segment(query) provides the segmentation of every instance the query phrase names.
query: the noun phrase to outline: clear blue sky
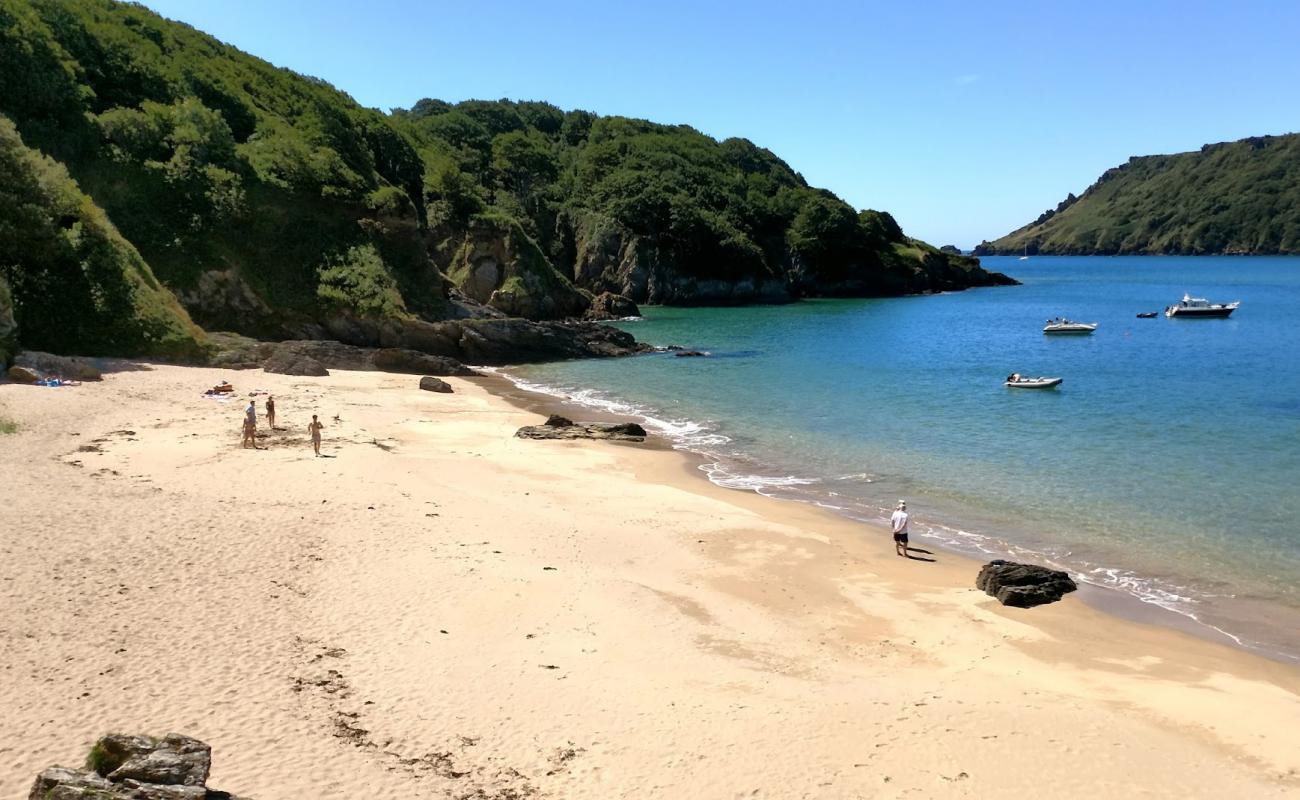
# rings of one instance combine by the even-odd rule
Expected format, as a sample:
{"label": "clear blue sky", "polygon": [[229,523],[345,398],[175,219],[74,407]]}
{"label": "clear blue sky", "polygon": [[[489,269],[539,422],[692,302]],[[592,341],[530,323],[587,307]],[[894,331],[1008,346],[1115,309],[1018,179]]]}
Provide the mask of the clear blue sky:
{"label": "clear blue sky", "polygon": [[829,188],[854,205],[891,211],[908,233],[938,244],[973,245],[1024,224],[1129,156],[1195,149],[1208,142],[1300,130],[1300,3],[1293,0],[1113,2],[769,2],[533,2],[378,0],[146,0],[144,4],[273,63],[325,79],[369,107],[408,107],[422,97],[542,99],[560,106],[690,125],[716,137],[743,136],[776,152],[815,185]]}

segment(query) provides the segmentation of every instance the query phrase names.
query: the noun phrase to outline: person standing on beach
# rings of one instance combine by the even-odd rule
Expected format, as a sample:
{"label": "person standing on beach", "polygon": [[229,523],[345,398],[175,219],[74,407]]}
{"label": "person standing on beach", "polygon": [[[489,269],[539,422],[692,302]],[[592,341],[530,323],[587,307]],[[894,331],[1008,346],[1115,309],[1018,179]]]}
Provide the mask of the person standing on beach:
{"label": "person standing on beach", "polygon": [[274,430],[275,424],[275,405],[273,397],[268,395],[268,398],[265,404],[265,411],[268,427],[272,430]]}
{"label": "person standing on beach", "polygon": [[254,449],[257,449],[255,437],[256,431],[256,416],[255,401],[251,400],[246,408],[243,425],[243,438],[240,445],[245,448],[251,444]]}
{"label": "person standing on beach", "polygon": [[316,457],[320,457],[321,434],[320,432],[324,425],[318,421],[317,415],[312,414],[312,422],[308,425],[313,447]]}
{"label": "person standing on beach", "polygon": [[895,510],[891,516],[891,526],[896,549],[896,554],[901,557],[907,557],[909,513],[907,513],[905,501],[899,500]]}

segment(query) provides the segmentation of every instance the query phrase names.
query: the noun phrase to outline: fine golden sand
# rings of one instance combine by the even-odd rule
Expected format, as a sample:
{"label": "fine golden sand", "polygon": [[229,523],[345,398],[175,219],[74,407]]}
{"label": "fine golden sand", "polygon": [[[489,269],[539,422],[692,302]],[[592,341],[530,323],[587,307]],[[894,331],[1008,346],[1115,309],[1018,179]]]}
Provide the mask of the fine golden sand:
{"label": "fine golden sand", "polygon": [[[972,587],[978,563],[938,551],[935,563],[899,560],[887,533],[802,506],[716,488],[694,475],[684,455],[653,446],[515,440],[513,431],[540,419],[490,391],[491,379],[450,379],[455,395],[420,392],[417,377],[340,371],[322,379],[162,366],[108,375],[103,383],[63,389],[0,385],[0,416],[18,424],[0,443],[0,795],[22,799],[38,770],[55,762],[75,766],[102,732],[186,733],[214,746],[212,786],[255,798],[783,798],[1065,796],[1268,798],[1300,793],[1300,670],[1180,633],[1104,615],[1076,598],[1032,610],[1006,609]],[[239,449],[241,409],[254,388],[276,395],[281,430],[260,426],[262,451]],[[325,422],[323,458],[313,458],[306,426],[313,412]],[[225,378],[238,390],[228,404],[202,398],[200,391]]]}

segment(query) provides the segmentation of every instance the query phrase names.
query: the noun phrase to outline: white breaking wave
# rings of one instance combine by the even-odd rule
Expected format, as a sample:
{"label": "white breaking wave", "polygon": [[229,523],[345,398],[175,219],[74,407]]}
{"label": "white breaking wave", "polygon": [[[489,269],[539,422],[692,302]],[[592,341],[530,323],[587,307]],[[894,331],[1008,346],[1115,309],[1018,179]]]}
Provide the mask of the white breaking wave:
{"label": "white breaking wave", "polygon": [[[1140,601],[1176,613],[1218,633],[1245,648],[1268,652],[1291,661],[1300,661],[1295,656],[1269,648],[1236,635],[1202,619],[1196,608],[1206,594],[1154,578],[1144,578],[1128,570],[1094,565],[1085,560],[1068,558],[1074,554],[1065,552],[1062,563],[1049,553],[1022,547],[995,537],[930,521],[916,526],[916,533],[944,547],[973,556],[1034,560],[1071,573],[1080,582],[1123,592]],[[548,385],[525,380],[497,368],[479,367],[480,371],[504,376],[520,389],[563,399],[575,404],[641,420],[644,426],[663,435],[678,449],[700,454],[712,460],[699,466],[712,483],[721,487],[749,491],[771,497],[781,489],[790,489],[824,483],[821,479],[789,475],[777,476],[738,472],[721,461],[736,454],[718,452],[718,448],[733,441],[708,424],[691,420],[663,418],[658,410],[613,399],[599,390]],[[814,504],[860,522],[887,526],[891,509],[858,502],[851,506],[823,502],[811,496],[786,493],[781,498]],[[834,476],[831,481],[872,484],[877,476],[866,472]],[[841,493],[826,491],[829,496],[839,500]]]}
{"label": "white breaking wave", "polygon": [[618,415],[639,418],[644,426],[664,436],[678,449],[697,450],[704,452],[703,448],[715,447],[729,443],[732,439],[717,432],[706,423],[689,420],[663,418],[658,410],[617,400],[598,390],[572,387],[554,386],[525,380],[497,368],[477,368],[481,371],[499,375],[506,378],[523,390],[558,398],[581,406],[597,409]]}

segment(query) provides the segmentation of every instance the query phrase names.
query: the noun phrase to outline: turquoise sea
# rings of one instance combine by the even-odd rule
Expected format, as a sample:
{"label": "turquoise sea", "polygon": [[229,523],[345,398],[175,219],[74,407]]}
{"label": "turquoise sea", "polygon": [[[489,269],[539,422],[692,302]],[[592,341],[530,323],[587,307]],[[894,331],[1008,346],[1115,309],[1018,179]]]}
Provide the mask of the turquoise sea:
{"label": "turquoise sea", "polygon": [[[554,363],[510,370],[522,385],[644,418],[679,447],[705,454],[709,476],[720,484],[828,506],[855,518],[881,520],[899,497],[908,499],[915,526],[933,541],[961,551],[1033,558],[1062,566],[1086,581],[1120,589],[1283,659],[1300,657],[1300,257],[1008,257],[982,259],[986,266],[1021,279],[1024,285],[900,299],[807,301],[785,306],[730,308],[645,308],[643,319],[620,324],[645,342],[708,351],[708,358],[678,358],[667,352],[628,359]],[[1241,308],[1229,319],[1137,319],[1137,312],[1161,310],[1187,293],[1217,301],[1241,300]],[[1040,332],[1045,319],[1059,315],[1101,325],[1091,336],[1052,337]],[[1058,390],[1007,390],[1002,380],[1011,371],[1064,377]]]}

